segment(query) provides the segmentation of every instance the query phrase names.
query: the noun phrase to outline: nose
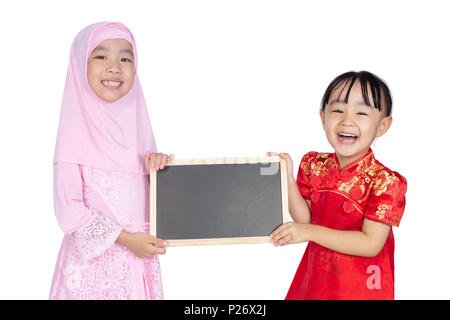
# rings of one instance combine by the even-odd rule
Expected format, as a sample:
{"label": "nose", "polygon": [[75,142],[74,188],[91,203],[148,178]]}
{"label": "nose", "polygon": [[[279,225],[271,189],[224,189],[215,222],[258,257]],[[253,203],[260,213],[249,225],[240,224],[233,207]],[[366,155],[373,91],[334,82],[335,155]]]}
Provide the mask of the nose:
{"label": "nose", "polygon": [[342,125],[350,126],[354,125],[354,120],[353,115],[349,112],[345,112],[341,120]]}
{"label": "nose", "polygon": [[120,64],[116,61],[110,61],[110,63],[106,71],[112,73],[120,73],[121,71]]}

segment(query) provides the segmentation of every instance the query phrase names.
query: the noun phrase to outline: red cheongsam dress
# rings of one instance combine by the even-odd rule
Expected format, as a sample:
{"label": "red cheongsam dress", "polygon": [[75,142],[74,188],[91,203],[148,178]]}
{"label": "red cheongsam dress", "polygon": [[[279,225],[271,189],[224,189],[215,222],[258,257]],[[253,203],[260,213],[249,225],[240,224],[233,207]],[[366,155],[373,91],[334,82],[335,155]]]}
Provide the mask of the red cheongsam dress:
{"label": "red cheongsam dress", "polygon": [[[348,165],[341,170],[335,153],[327,153],[309,152],[303,157],[298,171],[297,184],[300,192],[304,198],[311,201],[311,223],[339,230],[361,230],[364,218],[394,226],[398,226],[405,207],[406,179],[398,173],[387,168],[375,159],[373,152],[370,148],[366,154]],[[391,228],[383,249],[374,257],[365,257],[342,254],[319,245],[311,241],[308,244],[285,299],[394,299],[394,236]]]}

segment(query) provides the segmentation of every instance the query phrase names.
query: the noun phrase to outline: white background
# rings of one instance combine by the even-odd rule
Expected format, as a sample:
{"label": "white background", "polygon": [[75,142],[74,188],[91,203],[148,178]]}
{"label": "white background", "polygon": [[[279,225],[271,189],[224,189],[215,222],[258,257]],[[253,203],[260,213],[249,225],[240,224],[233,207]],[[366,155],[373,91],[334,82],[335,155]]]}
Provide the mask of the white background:
{"label": "white background", "polygon": [[[259,156],[268,151],[290,152],[297,168],[302,155],[309,151],[332,152],[320,123],[319,104],[325,88],[334,77],[349,70],[368,70],[382,77],[390,87],[394,98],[392,128],[372,146],[377,159],[408,178],[407,207],[399,228],[394,229],[396,240],[396,299],[448,299],[450,261],[448,246],[450,214],[448,206],[449,157],[448,148],[450,110],[448,94],[450,67],[448,3],[443,1],[164,1],[9,1],[2,4],[0,15],[1,44],[0,57],[1,166],[0,299],[47,299],[58,251],[63,235],[53,213],[52,162],[61,102],[71,43],[78,31],[89,24],[101,21],[121,21],[131,29],[136,39],[139,57],[138,71],[146,98],[151,121],[160,152],[174,153],[177,158]],[[266,244],[168,248],[166,255],[160,257],[166,299],[283,299],[307,244],[300,244],[279,248]]]}

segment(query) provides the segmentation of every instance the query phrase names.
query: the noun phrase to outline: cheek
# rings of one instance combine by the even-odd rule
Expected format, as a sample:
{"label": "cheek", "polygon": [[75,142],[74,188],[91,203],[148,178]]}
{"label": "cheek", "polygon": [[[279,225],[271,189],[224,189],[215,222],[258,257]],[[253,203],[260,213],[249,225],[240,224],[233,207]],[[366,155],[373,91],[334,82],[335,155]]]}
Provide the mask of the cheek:
{"label": "cheek", "polygon": [[359,125],[359,129],[362,135],[371,137],[371,136],[376,134],[377,130],[377,126],[371,121],[360,121]]}
{"label": "cheek", "polygon": [[334,130],[335,126],[339,123],[340,119],[339,120],[339,115],[335,113],[334,114],[330,113],[325,116],[323,125],[326,132]]}
{"label": "cheek", "polygon": [[95,64],[88,64],[87,71],[87,77],[88,81],[92,88],[92,86],[94,86],[98,85],[100,78],[101,80],[99,69]]}
{"label": "cheek", "polygon": [[127,72],[124,78],[125,78],[124,85],[125,83],[124,89],[128,90],[126,91],[130,90],[134,83],[135,77],[134,73],[134,69],[130,69],[132,70],[127,70]]}

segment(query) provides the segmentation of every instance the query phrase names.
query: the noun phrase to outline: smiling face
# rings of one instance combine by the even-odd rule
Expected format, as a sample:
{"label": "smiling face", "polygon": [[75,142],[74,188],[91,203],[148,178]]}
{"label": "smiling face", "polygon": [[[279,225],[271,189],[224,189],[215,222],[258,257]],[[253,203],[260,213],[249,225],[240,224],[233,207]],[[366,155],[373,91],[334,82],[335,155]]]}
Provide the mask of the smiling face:
{"label": "smiling face", "polygon": [[133,49],[130,43],[124,39],[109,39],[100,43],[91,53],[88,59],[87,66],[87,76],[89,84],[96,95],[104,101],[111,102],[118,100],[128,93],[132,86],[134,81],[134,60]]}
{"label": "smiling face", "polygon": [[[334,149],[340,165],[341,169],[353,161],[363,156],[369,149],[375,138],[383,135],[389,128],[392,122],[392,117],[386,116],[384,112],[367,105],[364,101],[362,94],[360,82],[356,82],[350,91],[347,103],[345,101],[343,92],[347,92],[348,83],[343,82],[343,84],[337,87],[331,94],[327,104],[324,109],[320,111],[323,126],[328,140]],[[373,105],[372,98],[369,102]],[[368,88],[370,97],[370,88]]]}

